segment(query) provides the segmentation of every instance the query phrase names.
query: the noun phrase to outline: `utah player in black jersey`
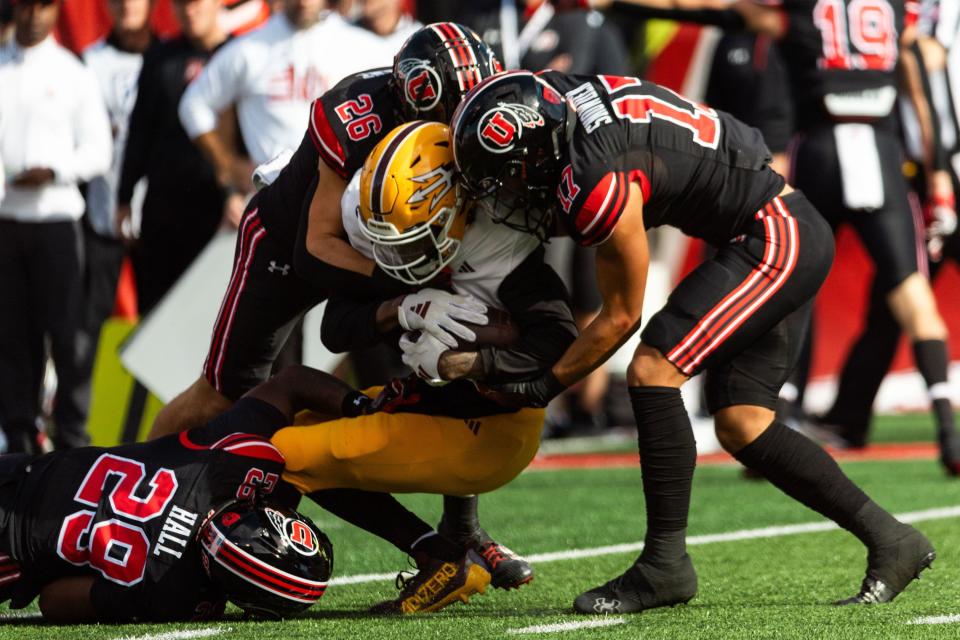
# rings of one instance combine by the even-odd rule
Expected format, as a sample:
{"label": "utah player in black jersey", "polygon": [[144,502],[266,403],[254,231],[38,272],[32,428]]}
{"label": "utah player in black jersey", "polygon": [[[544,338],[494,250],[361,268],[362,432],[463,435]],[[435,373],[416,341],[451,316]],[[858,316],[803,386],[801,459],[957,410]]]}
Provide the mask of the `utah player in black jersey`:
{"label": "utah player in black jersey", "polygon": [[[300,495],[281,479],[285,461],[268,437],[290,423],[295,412],[307,407],[334,415],[352,411],[358,392],[324,373],[299,367],[289,369],[245,395],[230,410],[202,426],[150,442],[109,448],[90,447],[55,452],[37,458],[18,453],[0,457],[0,551],[4,556],[0,601],[10,600],[14,608],[24,607],[39,595],[43,616],[62,622],[99,621],[192,620],[220,616],[227,599],[260,615],[287,616],[315,602],[322,594],[333,563],[329,544],[309,520],[290,510]],[[259,532],[233,525],[258,513],[276,522],[276,536],[263,529],[275,547],[267,554],[258,545]],[[257,499],[261,504],[252,509],[239,503]],[[226,503],[214,522],[207,516]]]}
{"label": "utah player in black jersey", "polygon": [[[447,121],[464,93],[501,67],[488,47],[470,30],[455,23],[435,23],[416,31],[399,50],[392,68],[375,69],[347,77],[313,103],[307,130],[300,146],[274,181],[253,197],[240,224],[233,270],[215,327],[201,378],[162,409],[152,428],[151,438],[199,425],[226,409],[242,394],[267,378],[277,355],[299,317],[333,293],[386,292],[388,297],[410,294],[348,245],[341,221],[340,202],[348,177],[361,167],[369,151],[400,122],[417,119]],[[447,496],[444,500],[444,530],[467,545],[486,546],[493,541],[480,534],[476,497]],[[436,292],[429,318],[410,315],[410,322],[429,321],[404,328],[428,330],[438,325],[465,339],[476,337],[460,323],[473,315],[457,316],[457,306],[438,304],[451,301],[449,293]],[[343,509],[386,510],[395,507],[389,495],[367,494],[364,499],[341,499],[328,493],[329,501],[316,496],[322,505],[350,519]],[[495,542],[504,559],[494,572],[528,579],[532,571],[523,559]],[[520,583],[494,575],[496,586],[513,587]],[[373,499],[386,501],[379,507],[369,504]]]}
{"label": "utah player in black jersey", "polygon": [[691,425],[678,388],[692,376],[706,371],[705,394],[720,443],[743,464],[761,474],[787,494],[851,531],[869,548],[869,565],[860,592],[843,603],[889,602],[935,559],[933,547],[921,533],[891,517],[846,477],[832,458],[808,439],[774,420],[778,390],[794,366],[813,299],[831,265],[834,244],[829,227],[805,198],[768,167],[769,154],[758,131],[725,114],[638,78],[511,72],[487,80],[465,98],[452,119],[455,160],[468,187],[480,194],[501,194],[517,203],[517,220],[532,228],[549,228],[554,210],[577,241],[597,247],[597,278],[604,302],[600,312],[549,373],[529,382],[504,386],[539,407],[607,359],[639,326],[648,262],[645,228],[668,224],[714,245],[718,252],[679,283],[663,308],[649,320],[627,374],[638,434],[648,524],[643,554],[622,576],[578,596],[573,607],[581,613],[633,612],[689,601],[697,592],[696,574],[684,544],[696,450]]}
{"label": "utah player in black jersey", "polygon": [[[700,20],[710,13],[729,26],[737,24],[778,39],[790,79],[798,134],[793,150],[792,183],[807,193],[811,201],[835,229],[840,223],[852,224],[876,266],[875,292],[885,300],[893,317],[912,342],[915,363],[933,397],[946,380],[949,357],[946,341],[948,334],[927,277],[922,222],[919,210],[908,201],[908,189],[901,171],[902,153],[893,109],[898,95],[897,71],[905,78],[905,93],[915,105],[925,144],[926,198],[933,204],[954,203],[954,194],[945,156],[937,152],[931,108],[923,95],[915,51],[917,2],[910,0],[738,0],[729,5],[715,0],[686,0],[674,17]],[[939,433],[957,439],[953,412],[940,410],[932,402]],[[959,464],[954,446],[941,450],[944,467],[951,475]],[[676,5],[670,0],[627,0],[633,4],[653,6]]]}

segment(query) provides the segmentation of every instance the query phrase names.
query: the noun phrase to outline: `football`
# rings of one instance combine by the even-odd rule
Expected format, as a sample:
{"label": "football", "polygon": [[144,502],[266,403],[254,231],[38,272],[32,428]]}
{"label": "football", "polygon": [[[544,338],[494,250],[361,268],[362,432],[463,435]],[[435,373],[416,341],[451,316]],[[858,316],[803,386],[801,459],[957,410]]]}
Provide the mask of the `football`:
{"label": "football", "polygon": [[472,351],[481,346],[488,346],[505,347],[513,345],[520,339],[519,328],[512,320],[508,312],[488,306],[487,314],[489,323],[485,325],[478,325],[464,321],[463,325],[474,331],[477,336],[476,340],[470,341],[458,338],[458,351]]}

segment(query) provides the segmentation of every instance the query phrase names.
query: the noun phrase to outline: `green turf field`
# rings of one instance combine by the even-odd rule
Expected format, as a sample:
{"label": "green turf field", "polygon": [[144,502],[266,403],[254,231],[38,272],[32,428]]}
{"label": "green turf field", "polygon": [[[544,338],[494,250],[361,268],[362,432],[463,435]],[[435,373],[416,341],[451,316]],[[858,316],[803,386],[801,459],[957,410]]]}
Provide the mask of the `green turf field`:
{"label": "green turf field", "polygon": [[[940,556],[932,569],[891,605],[837,609],[827,603],[856,592],[865,567],[865,552],[851,535],[838,531],[799,533],[737,541],[705,542],[702,535],[823,521],[763,482],[744,480],[735,466],[705,466],[697,470],[689,532],[696,545],[689,548],[700,576],[700,594],[687,606],[604,620],[611,626],[556,632],[516,632],[532,626],[599,620],[569,614],[570,603],[580,591],[620,573],[637,554],[633,552],[537,562],[535,582],[516,592],[493,591],[438,614],[403,619],[367,617],[364,608],[396,593],[391,580],[380,579],[356,584],[333,584],[305,619],[278,623],[243,623],[235,613],[222,622],[197,625],[157,625],[78,627],[43,627],[31,618],[8,618],[0,629],[0,640],[40,637],[181,640],[189,638],[305,638],[360,639],[600,637],[605,638],[957,638],[960,634],[960,515],[923,520],[916,525],[932,539]],[[642,538],[643,512],[638,469],[530,471],[504,489],[481,499],[481,516],[486,528],[514,549],[528,555],[634,542]],[[960,482],[947,480],[933,461],[847,463],[845,470],[884,506],[898,513],[960,506]],[[405,557],[391,547],[310,507],[304,508],[334,541],[336,577],[394,572],[407,566]],[[411,496],[403,501],[433,522],[440,513],[439,497]],[[954,624],[909,624],[920,617],[957,615]],[[922,437],[923,428],[912,419],[898,422],[910,436]],[[896,438],[897,422],[884,424],[884,439]]]}

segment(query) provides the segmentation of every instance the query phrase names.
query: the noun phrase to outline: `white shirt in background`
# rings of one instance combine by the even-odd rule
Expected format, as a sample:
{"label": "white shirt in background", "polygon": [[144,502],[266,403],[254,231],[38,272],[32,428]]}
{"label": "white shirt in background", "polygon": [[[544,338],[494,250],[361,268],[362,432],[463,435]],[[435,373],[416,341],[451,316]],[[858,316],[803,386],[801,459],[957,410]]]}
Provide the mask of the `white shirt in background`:
{"label": "white shirt in background", "polygon": [[396,54],[400,48],[413,33],[420,29],[423,25],[409,16],[403,15],[392,33],[384,36],[376,35],[390,53],[391,60],[388,64],[392,64],[392,59]]}
{"label": "white shirt in background", "polygon": [[297,149],[308,123],[310,103],[346,76],[359,71],[392,63],[392,55],[375,35],[349,24],[336,13],[325,12],[316,25],[304,30],[296,30],[282,13],[275,15],[262,27],[231,42],[218,51],[188,88],[180,102],[179,117],[187,133],[193,139],[215,129],[219,112],[236,103],[240,129],[249,154],[255,164],[263,164],[285,149]]}
{"label": "white shirt in background", "polygon": [[109,118],[113,137],[113,158],[109,169],[104,175],[94,178],[88,186],[87,197],[88,219],[93,229],[102,236],[115,237],[115,221],[117,191],[122,164],[122,157],[128,133],[130,115],[136,102],[138,79],[143,63],[143,54],[124,51],[103,39],[88,47],[83,53],[84,62],[97,78]]}
{"label": "white shirt in background", "polygon": [[[84,201],[76,184],[108,171],[110,165],[112,143],[108,119],[95,77],[68,51],[57,44],[51,36],[36,46],[24,49],[13,40],[0,50],[0,153],[6,166],[6,194],[0,206],[0,217],[28,222],[79,219],[84,211]],[[55,172],[55,181],[39,188],[21,188],[12,185],[12,178],[27,168],[48,167]]]}

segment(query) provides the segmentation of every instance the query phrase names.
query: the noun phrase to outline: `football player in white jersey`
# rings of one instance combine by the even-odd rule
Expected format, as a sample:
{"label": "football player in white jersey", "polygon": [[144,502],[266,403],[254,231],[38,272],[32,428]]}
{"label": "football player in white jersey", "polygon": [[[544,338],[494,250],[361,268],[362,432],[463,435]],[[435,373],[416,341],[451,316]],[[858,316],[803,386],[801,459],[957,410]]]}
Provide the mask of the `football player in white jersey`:
{"label": "football player in white jersey", "polygon": [[[549,368],[578,333],[561,279],[543,260],[544,250],[536,237],[495,222],[482,205],[464,208],[453,166],[446,125],[415,120],[391,131],[378,143],[343,194],[341,213],[348,241],[358,251],[409,288],[407,295],[386,299],[340,287],[327,304],[322,331],[323,343],[333,351],[350,351],[382,341],[400,343],[406,364],[431,383],[450,382],[443,387],[431,386],[413,376],[391,382],[373,404],[379,412],[359,418],[283,430],[273,440],[288,461],[285,478],[306,494],[338,485],[371,491],[412,491],[464,496],[490,491],[508,482],[530,462],[539,445],[544,412],[522,411],[494,388],[501,383],[528,379]],[[476,519],[476,510],[468,510],[469,526],[459,520],[464,510],[453,510],[460,515],[442,518],[438,532],[484,558],[496,587],[518,587],[533,578],[533,571],[523,559],[491,539]],[[463,325],[443,322],[452,309],[476,311],[472,338],[463,334]],[[508,312],[511,324],[495,317],[494,309]]]}
{"label": "football player in white jersey", "polygon": [[217,129],[219,115],[232,105],[236,105],[239,127],[253,164],[265,163],[285,149],[296,149],[300,142],[312,101],[348,75],[366,69],[390,64],[393,51],[371,33],[350,25],[335,12],[326,10],[324,0],[283,0],[283,9],[267,21],[264,26],[231,42],[216,54],[180,100],[179,115],[186,132],[213,162],[223,187],[237,191],[249,191],[249,164],[240,160]]}

